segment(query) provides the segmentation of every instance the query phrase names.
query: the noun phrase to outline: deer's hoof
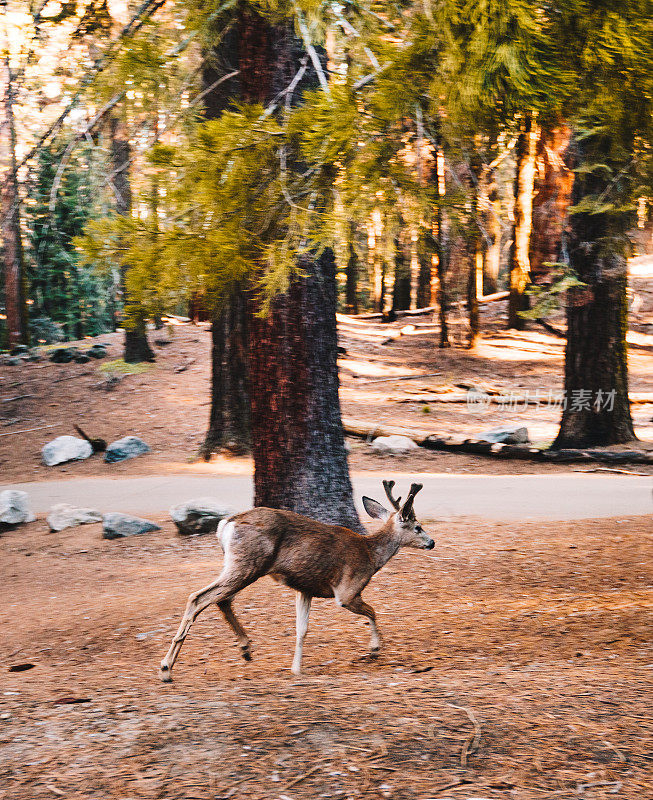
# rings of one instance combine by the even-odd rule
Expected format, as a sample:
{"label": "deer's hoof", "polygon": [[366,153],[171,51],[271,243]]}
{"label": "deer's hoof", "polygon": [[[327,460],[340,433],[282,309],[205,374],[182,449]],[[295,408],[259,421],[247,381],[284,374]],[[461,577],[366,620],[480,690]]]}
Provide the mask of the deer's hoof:
{"label": "deer's hoof", "polygon": [[252,661],[252,655],[248,645],[246,646],[241,649],[243,659],[247,661]]}
{"label": "deer's hoof", "polygon": [[172,682],[172,676],[170,668],[166,665],[161,665],[159,672],[159,677],[162,682],[167,683]]}

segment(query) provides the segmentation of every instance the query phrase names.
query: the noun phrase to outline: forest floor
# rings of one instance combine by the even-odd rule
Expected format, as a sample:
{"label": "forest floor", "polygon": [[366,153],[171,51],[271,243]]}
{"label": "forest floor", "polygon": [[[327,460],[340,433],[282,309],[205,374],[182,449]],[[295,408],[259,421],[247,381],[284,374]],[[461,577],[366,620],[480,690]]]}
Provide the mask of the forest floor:
{"label": "forest floor", "polygon": [[155,671],[175,632],[188,592],[211,581],[222,561],[214,537],[179,538],[169,523],[162,531],[120,541],[101,540],[98,524],[50,534],[41,520],[0,536],[0,622],[3,646],[0,662],[0,799],[7,800],[71,799],[100,800],[246,798],[254,800],[392,798],[396,800],[611,800],[644,800],[653,797],[652,715],[653,657],[650,626],[653,609],[652,529],[649,518],[625,518],[567,523],[499,523],[465,519],[430,528],[438,543],[434,551],[402,551],[373,581],[364,595],[378,612],[385,645],[377,660],[367,658],[368,630],[362,621],[329,601],[314,602],[301,679],[289,672],[294,642],[293,594],[266,578],[241,592],[235,609],[254,640],[254,661],[241,661],[230,631],[216,610],[209,610],[195,623],[175,668],[173,685],[160,684]]}
{"label": "forest floor", "polygon": [[[67,476],[156,474],[162,471],[243,474],[251,472],[250,459],[217,457],[208,465],[196,459],[208,420],[210,376],[210,333],[208,324],[179,324],[151,334],[151,340],[170,343],[155,346],[157,358],[154,365],[137,365],[136,374],[123,374],[120,362],[122,333],[110,334],[77,343],[83,347],[98,341],[108,344],[108,359],[84,364],[53,364],[47,361],[0,368],[0,473],[3,482],[48,479]],[[428,317],[403,317],[391,324],[341,317],[338,338],[346,351],[339,359],[343,416],[363,422],[416,429],[438,435],[461,434],[472,437],[503,423],[525,425],[536,444],[554,439],[561,414],[559,405],[548,400],[563,389],[564,341],[531,323],[527,332],[505,331],[505,302],[482,306],[483,339],[474,351],[465,350],[466,323],[454,308],[451,317],[453,347],[443,350],[437,347],[437,327]],[[570,467],[419,450],[404,458],[376,455],[365,441],[350,439],[350,467],[355,470],[401,468],[411,472],[536,473],[568,471]],[[74,434],[73,423],[109,441],[131,434],[143,437],[153,449],[150,455],[119,464],[105,464],[100,457],[49,468],[40,463],[41,446],[57,435]],[[629,362],[631,393],[653,393],[653,278],[633,278]],[[465,395],[460,383],[502,392],[508,396],[540,398],[539,405],[521,403],[469,407],[466,402],[439,402],[434,395]],[[653,403],[632,405],[635,428],[644,448],[653,448]],[[406,335],[386,341],[408,325],[416,326]],[[653,475],[652,466],[636,465],[635,471]]]}
{"label": "forest floor", "polygon": [[[397,800],[647,800],[653,797],[653,719],[650,712],[653,687],[651,517],[623,517],[598,520],[516,522],[469,518],[423,522],[438,542],[434,552],[402,551],[372,582],[365,597],[377,610],[386,645],[376,661],[366,657],[367,629],[359,619],[325,601],[315,602],[305,653],[305,676],[296,680],[289,671],[294,641],[294,605],[291,593],[266,579],[243,591],[235,606],[255,642],[254,662],[243,662],[221,617],[212,609],[199,618],[183,648],[172,685],[159,684],[155,670],[177,627],[188,593],[206,584],[220,571],[221,555],[213,537],[179,538],[168,521],[159,532],[119,541],[103,541],[98,524],[50,534],[43,519],[0,535],[0,799],[169,800],[292,800],[386,798]],[[182,324],[151,336],[171,341],[157,347],[157,364],[119,379],[120,333],[98,337],[110,345],[107,361],[62,365],[45,361],[3,368],[0,374],[0,482],[5,483],[94,476],[119,477],[181,473],[250,475],[250,459],[217,457],[208,464],[195,460],[208,417],[210,335],[206,326]],[[562,389],[563,340],[535,328],[522,333],[506,333],[499,304],[484,308],[484,339],[475,352],[439,349],[429,318],[405,318],[390,326],[344,319],[340,322],[342,401],[345,416],[374,423],[473,436],[500,423],[525,423],[535,441],[553,438],[560,411],[555,407],[481,408],[423,399],[466,383],[518,393]],[[570,472],[574,467],[420,451],[403,458],[375,455],[366,441],[351,440],[350,465],[355,472],[500,474]],[[100,457],[48,469],[40,463],[40,447],[56,435],[74,434],[73,423],[109,441],[133,433],[148,441],[153,453],[121,464],[106,465]],[[653,392],[653,296],[648,283],[635,295],[630,343],[631,392]],[[641,443],[653,441],[653,405],[632,406]],[[424,324],[385,345],[390,331],[419,322]],[[466,327],[453,316],[453,334],[460,344]],[[652,468],[638,464],[632,471],[652,475]]]}

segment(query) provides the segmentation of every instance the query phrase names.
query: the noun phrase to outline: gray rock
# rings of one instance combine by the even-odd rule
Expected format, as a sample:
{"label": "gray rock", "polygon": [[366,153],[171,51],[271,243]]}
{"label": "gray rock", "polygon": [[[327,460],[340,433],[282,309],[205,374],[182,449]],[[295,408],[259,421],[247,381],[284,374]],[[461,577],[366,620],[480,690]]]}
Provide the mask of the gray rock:
{"label": "gray rock", "polygon": [[95,344],[84,353],[89,357],[96,359],[100,359],[105,358],[107,354],[106,349],[106,345],[99,344]]}
{"label": "gray rock", "polygon": [[92,446],[86,440],[76,437],[66,435],[58,437],[46,444],[41,451],[43,463],[47,466],[52,466],[74,460],[83,460],[91,456],[93,452]]}
{"label": "gray rock", "polygon": [[372,443],[372,449],[380,454],[401,455],[409,453],[410,451],[418,449],[418,445],[413,440],[406,436],[398,435],[376,437]]}
{"label": "gray rock", "polygon": [[24,344],[18,344],[12,348],[10,352],[12,356],[16,356],[27,355],[29,352],[29,347]]}
{"label": "gray rock", "polygon": [[103,518],[102,514],[98,511],[86,508],[80,508],[67,504],[63,503],[54,505],[51,509],[47,517],[47,522],[51,531],[60,531],[66,528],[73,527],[80,525],[101,522]]}
{"label": "gray rock", "polygon": [[150,452],[150,448],[141,438],[134,436],[128,436],[111,443],[107,448],[104,460],[108,463],[113,463],[122,461],[136,457]]}
{"label": "gray rock", "polygon": [[132,536],[154,531],[160,530],[160,527],[151,521],[117,512],[111,512],[103,516],[102,522],[103,522],[102,535],[104,539],[114,539]]}
{"label": "gray rock", "polygon": [[90,360],[89,356],[84,353],[77,353],[76,355],[75,353],[74,361],[77,363],[88,363]]}
{"label": "gray rock", "polygon": [[514,425],[515,426],[500,426],[487,431],[481,434],[480,438],[486,441],[494,443],[515,444],[524,444],[530,442],[528,429],[526,427]]}
{"label": "gray rock", "polygon": [[172,507],[169,512],[172,519],[181,535],[187,535],[213,533],[217,530],[218,522],[234,512],[213,498],[207,497],[200,497]]}
{"label": "gray rock", "polygon": [[57,348],[50,354],[49,360],[54,363],[70,363],[74,359],[78,349],[74,347],[60,347],[62,348]]}
{"label": "gray rock", "polygon": [[11,356],[9,357],[5,357],[4,364],[8,366],[17,366],[22,365],[23,361],[20,357],[16,356]]}
{"label": "gray rock", "polygon": [[28,493],[16,490],[6,490],[0,493],[0,530],[20,524],[34,521],[36,518],[29,509],[29,502]]}

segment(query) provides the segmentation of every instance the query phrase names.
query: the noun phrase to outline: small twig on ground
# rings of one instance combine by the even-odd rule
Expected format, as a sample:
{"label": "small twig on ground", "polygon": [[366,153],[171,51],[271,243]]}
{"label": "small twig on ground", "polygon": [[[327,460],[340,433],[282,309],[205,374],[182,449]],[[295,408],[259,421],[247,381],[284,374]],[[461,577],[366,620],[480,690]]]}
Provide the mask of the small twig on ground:
{"label": "small twig on ground", "polygon": [[36,431],[47,429],[55,427],[60,426],[61,423],[54,423],[52,424],[46,425],[28,429],[24,429],[16,431],[12,431],[3,433],[0,433],[0,436],[7,436]]}
{"label": "small twig on ground", "polygon": [[[385,378],[373,378],[362,381],[362,384],[378,383],[382,382],[410,380],[417,380],[425,378],[440,376],[443,373],[437,372],[439,373],[434,373],[415,375],[394,376]],[[358,377],[354,375],[353,377]]]}
{"label": "small twig on ground", "polygon": [[[462,778],[436,787],[431,791],[432,795],[439,794],[445,791],[455,788],[455,787],[472,783],[469,779]],[[431,796],[426,798],[422,798],[419,800],[432,800]]]}
{"label": "small twig on ground", "polygon": [[305,779],[319,770],[322,766],[322,764],[318,764],[311,769],[294,779],[283,787],[282,787],[281,791],[286,791],[291,788],[298,784]]}
{"label": "small twig on ground", "polygon": [[19,395],[11,397],[1,399],[0,402],[3,403],[7,403],[16,401],[36,396],[33,394],[22,394],[24,395]]}
{"label": "small twig on ground", "polygon": [[481,728],[472,710],[467,707],[463,707],[448,703],[447,705],[451,707],[464,712],[474,727],[474,732],[468,737],[463,745],[460,759],[461,767],[466,768],[468,756],[475,752],[478,747],[481,735]]}

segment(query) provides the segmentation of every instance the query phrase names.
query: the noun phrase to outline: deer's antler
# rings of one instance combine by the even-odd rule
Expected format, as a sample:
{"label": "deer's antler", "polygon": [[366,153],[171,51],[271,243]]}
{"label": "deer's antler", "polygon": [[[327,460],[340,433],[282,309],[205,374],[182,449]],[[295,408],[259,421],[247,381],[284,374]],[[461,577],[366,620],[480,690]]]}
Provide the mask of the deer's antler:
{"label": "deer's antler", "polygon": [[408,495],[400,513],[402,518],[405,519],[414,518],[413,503],[416,494],[423,488],[423,484],[417,483],[412,483]]}
{"label": "deer's antler", "polygon": [[383,484],[385,492],[389,501],[395,510],[399,511],[400,509],[401,496],[395,500],[392,494],[392,490],[396,482],[392,480],[383,480]]}

